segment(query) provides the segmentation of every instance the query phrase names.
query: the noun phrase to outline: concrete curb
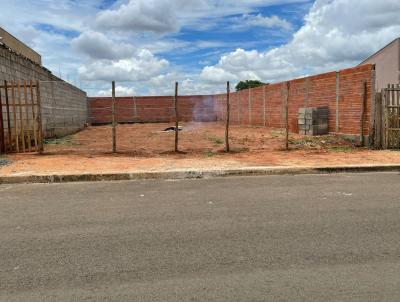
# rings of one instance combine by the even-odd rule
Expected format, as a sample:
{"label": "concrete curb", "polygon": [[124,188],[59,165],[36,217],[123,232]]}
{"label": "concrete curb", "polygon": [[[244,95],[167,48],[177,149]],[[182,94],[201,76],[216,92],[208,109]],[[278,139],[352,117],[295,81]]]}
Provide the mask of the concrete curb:
{"label": "concrete curb", "polygon": [[110,181],[133,180],[164,179],[197,179],[217,177],[240,176],[285,175],[314,174],[347,173],[380,172],[400,172],[400,165],[365,165],[357,166],[353,165],[351,166],[315,167],[249,167],[233,169],[205,170],[182,170],[160,171],[148,171],[128,173],[81,174],[59,175],[26,175],[0,176],[0,184],[40,183],[54,183],[77,182]]}

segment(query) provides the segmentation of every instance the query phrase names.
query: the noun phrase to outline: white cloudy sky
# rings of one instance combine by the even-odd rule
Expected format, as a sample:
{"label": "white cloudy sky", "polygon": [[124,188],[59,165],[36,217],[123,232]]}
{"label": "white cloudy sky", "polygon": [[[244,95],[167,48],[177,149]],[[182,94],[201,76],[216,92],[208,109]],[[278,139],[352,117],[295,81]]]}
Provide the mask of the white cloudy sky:
{"label": "white cloudy sky", "polygon": [[175,80],[181,82],[181,93],[211,93],[224,91],[224,82],[254,79],[271,82],[353,66],[375,51],[400,35],[400,0],[394,0],[227,0],[9,0],[0,0],[0,25],[42,54],[44,65],[58,75],[80,87],[91,95],[109,95],[112,80],[117,81],[118,95],[172,94]]}

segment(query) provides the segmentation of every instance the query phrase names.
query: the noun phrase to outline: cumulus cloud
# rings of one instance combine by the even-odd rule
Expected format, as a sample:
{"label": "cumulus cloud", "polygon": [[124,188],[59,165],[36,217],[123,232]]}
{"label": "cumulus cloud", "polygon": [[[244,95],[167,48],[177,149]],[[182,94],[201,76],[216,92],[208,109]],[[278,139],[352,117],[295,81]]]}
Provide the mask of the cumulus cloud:
{"label": "cumulus cloud", "polygon": [[[135,96],[136,94],[136,92],[134,88],[133,87],[119,86],[119,85],[115,87],[115,92],[117,97],[124,96]],[[104,97],[108,97],[112,95],[112,89],[107,89],[109,90],[100,90],[97,94],[97,96]]]}
{"label": "cumulus cloud", "polygon": [[97,32],[93,31],[89,31],[83,33],[78,37],[72,40],[72,47],[78,51],[84,54],[93,59],[110,59],[108,60],[128,58],[136,52],[136,48],[131,44],[119,42],[112,39],[112,37],[108,37],[102,33]]}
{"label": "cumulus cloud", "polygon": [[106,30],[114,30],[134,32],[151,32],[159,34],[177,32],[183,26],[196,29],[203,28],[212,27],[218,23],[219,18],[239,14],[246,14],[245,21],[252,23],[257,26],[278,27],[286,28],[290,26],[288,22],[277,17],[278,16],[266,17],[259,15],[250,17],[247,14],[252,12],[255,7],[292,3],[300,3],[310,1],[308,0],[237,0],[233,1],[223,0],[130,0],[118,7],[100,12],[97,16],[95,22],[97,29]]}
{"label": "cumulus cloud", "polygon": [[396,0],[385,0],[384,3],[371,0],[366,1],[348,0],[317,0],[305,18],[305,24],[294,34],[293,38],[288,44],[263,52],[255,50],[249,51],[238,49],[222,56],[217,64],[212,66],[206,66],[201,73],[201,79],[210,82],[221,82],[229,80],[236,81],[247,79],[258,79],[270,82],[287,79],[312,73],[317,73],[356,65],[369,55],[398,36],[400,32],[400,19],[397,14],[400,10],[400,2]]}
{"label": "cumulus cloud", "polygon": [[224,90],[224,85],[215,85],[215,83],[210,83],[198,80],[198,74],[184,74],[176,72],[170,72],[165,74],[160,75],[153,78],[147,83],[149,88],[148,93],[154,95],[174,95],[174,83],[179,81],[179,94],[182,95],[211,94],[217,93]]}
{"label": "cumulus cloud", "polygon": [[169,64],[168,60],[156,58],[149,50],[141,49],[133,57],[125,59],[115,60],[96,60],[84,65],[79,68],[79,75],[82,80],[99,81],[110,81],[112,80],[124,82],[137,81],[145,81],[160,74]]}
{"label": "cumulus cloud", "polygon": [[96,19],[96,24],[98,28],[105,29],[114,29],[141,32],[146,31],[161,33],[172,32],[178,30],[178,25],[175,15],[174,6],[170,5],[169,1],[165,0],[132,0],[116,9],[103,11],[99,13]]}

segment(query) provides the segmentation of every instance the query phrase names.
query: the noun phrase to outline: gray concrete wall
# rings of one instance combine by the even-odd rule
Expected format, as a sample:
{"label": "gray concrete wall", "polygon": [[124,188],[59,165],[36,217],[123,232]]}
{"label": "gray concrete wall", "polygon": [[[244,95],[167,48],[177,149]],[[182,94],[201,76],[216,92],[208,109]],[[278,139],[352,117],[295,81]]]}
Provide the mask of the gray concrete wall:
{"label": "gray concrete wall", "polygon": [[375,64],[376,74],[376,87],[377,91],[387,87],[388,84],[400,84],[400,39],[397,39],[391,43],[366,60],[362,64]]}
{"label": "gray concrete wall", "polygon": [[0,85],[4,85],[4,80],[10,81],[27,80],[40,81],[40,87],[42,110],[43,129],[45,137],[59,137],[76,132],[83,128],[87,122],[87,96],[85,92],[53,75],[50,71],[1,45],[0,46]]}

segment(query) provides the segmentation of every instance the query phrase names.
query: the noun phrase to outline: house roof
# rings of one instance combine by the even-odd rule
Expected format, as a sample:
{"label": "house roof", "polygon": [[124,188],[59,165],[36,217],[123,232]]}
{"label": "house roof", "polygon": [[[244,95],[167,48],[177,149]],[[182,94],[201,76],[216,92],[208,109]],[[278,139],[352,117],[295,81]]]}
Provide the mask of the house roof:
{"label": "house roof", "polygon": [[375,56],[382,52],[387,48],[393,44],[396,43],[400,43],[400,37],[397,38],[379,50],[373,54],[371,55],[360,63],[359,65],[361,65],[365,64],[365,62],[369,60]]}

